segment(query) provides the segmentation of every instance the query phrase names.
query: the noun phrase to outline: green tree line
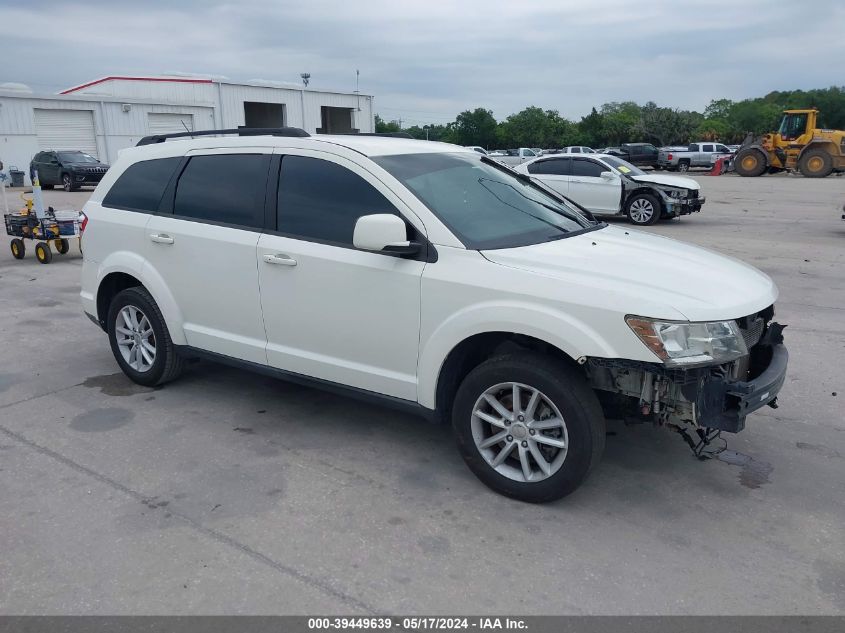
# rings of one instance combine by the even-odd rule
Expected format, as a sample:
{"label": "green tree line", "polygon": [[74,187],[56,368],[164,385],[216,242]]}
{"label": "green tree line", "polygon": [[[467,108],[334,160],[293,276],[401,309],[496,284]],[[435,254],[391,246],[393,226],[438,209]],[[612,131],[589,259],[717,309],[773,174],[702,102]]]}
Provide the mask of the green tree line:
{"label": "green tree line", "polygon": [[[583,145],[599,148],[627,142],[650,142],[660,145],[685,144],[699,140],[716,140],[726,143],[739,143],[750,132],[756,135],[776,129],[783,109],[817,107],[820,111],[820,127],[845,129],[845,85],[826,89],[775,91],[761,97],[739,101],[724,99],[712,100],[702,113],[660,106],[653,102],[640,105],[631,101],[606,103],[575,122],[561,116],[558,111],[531,106],[500,121],[495,119],[491,110],[480,107],[460,113],[454,121],[446,124],[418,125],[401,129],[416,138],[447,142],[463,145],[478,145],[489,149],[511,147],[537,147],[546,148]],[[400,128],[398,121],[387,121],[375,115],[375,132],[399,132]]]}

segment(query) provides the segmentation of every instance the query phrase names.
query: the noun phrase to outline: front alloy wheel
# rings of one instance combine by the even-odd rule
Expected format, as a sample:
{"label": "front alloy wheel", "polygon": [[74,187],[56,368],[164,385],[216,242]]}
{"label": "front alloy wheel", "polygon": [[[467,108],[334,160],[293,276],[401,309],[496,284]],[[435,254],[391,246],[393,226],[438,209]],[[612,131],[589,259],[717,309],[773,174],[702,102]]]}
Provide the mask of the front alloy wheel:
{"label": "front alloy wheel", "polygon": [[71,192],[73,189],[73,184],[72,177],[68,174],[63,174],[62,179],[63,189],[67,192]]}
{"label": "front alloy wheel", "polygon": [[566,458],[568,443],[567,427],[561,413],[550,399],[538,389],[521,383],[507,382],[492,386],[479,397],[474,406],[471,427],[476,447],[490,467],[501,475],[518,482],[536,482],[547,478],[559,471]]}
{"label": "front alloy wheel", "polygon": [[627,214],[629,219],[633,224],[642,226],[655,224],[658,220],[661,213],[660,204],[656,197],[649,194],[638,194],[628,201],[627,208]]}
{"label": "front alloy wheel", "polygon": [[584,481],[592,467],[599,461],[605,442],[604,418],[599,402],[579,368],[558,358],[530,351],[521,351],[490,358],[471,370],[462,381],[452,403],[452,424],[460,453],[467,465],[481,481],[496,492],[527,502],[548,502],[568,495]]}

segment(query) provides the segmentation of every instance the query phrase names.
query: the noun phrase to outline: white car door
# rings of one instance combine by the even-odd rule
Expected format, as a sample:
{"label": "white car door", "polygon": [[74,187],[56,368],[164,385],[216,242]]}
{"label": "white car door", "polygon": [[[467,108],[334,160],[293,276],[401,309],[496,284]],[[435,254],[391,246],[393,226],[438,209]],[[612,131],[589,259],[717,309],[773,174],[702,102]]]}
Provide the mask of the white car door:
{"label": "white car door", "polygon": [[235,148],[222,150],[198,150],[190,153],[175,186],[167,191],[159,213],[151,216],[146,226],[147,242],[147,263],[166,283],[180,309],[187,345],[224,355],[266,365],[266,336],[262,318],[255,257],[259,236],[264,226],[264,202],[272,151],[266,148]]}
{"label": "white car door", "polygon": [[527,165],[527,170],[530,175],[552,189],[565,196],[569,196],[569,167],[571,159],[568,157],[556,157],[536,161]]}
{"label": "white car door", "polygon": [[611,171],[609,167],[595,160],[582,156],[572,157],[571,174],[569,181],[569,197],[592,212],[600,214],[615,214],[619,212],[621,197],[621,180],[617,177],[610,179],[600,177],[601,172]]}
{"label": "white car door", "polygon": [[264,320],[268,339],[267,355],[270,366],[294,373],[416,402],[416,375],[419,337],[421,276],[426,263],[421,258],[413,259],[357,250],[352,245],[354,225],[359,216],[383,213],[410,214],[398,197],[368,172],[348,159],[321,152],[294,149],[281,156],[276,201],[276,229],[261,235],[258,246],[258,269]]}

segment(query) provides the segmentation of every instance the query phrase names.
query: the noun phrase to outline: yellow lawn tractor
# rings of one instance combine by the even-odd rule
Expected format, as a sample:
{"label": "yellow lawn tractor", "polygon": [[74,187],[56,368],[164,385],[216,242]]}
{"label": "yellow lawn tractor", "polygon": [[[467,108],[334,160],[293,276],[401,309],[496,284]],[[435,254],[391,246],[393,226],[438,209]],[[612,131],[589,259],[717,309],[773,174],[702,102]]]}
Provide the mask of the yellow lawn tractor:
{"label": "yellow lawn tractor", "polygon": [[755,138],[748,138],[737,152],[733,162],[735,171],[742,176],[753,177],[785,170],[793,171],[798,170],[806,177],[819,178],[826,177],[832,172],[845,170],[845,130],[817,129],[818,109],[796,109],[785,111],[778,131]]}

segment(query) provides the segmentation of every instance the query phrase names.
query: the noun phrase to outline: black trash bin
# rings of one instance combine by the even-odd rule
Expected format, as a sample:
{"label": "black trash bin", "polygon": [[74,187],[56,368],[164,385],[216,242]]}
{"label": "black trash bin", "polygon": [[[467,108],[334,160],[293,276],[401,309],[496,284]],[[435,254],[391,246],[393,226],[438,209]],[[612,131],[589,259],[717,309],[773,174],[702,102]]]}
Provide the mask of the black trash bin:
{"label": "black trash bin", "polygon": [[25,172],[14,168],[10,168],[9,172],[11,179],[11,187],[24,187],[24,178]]}

